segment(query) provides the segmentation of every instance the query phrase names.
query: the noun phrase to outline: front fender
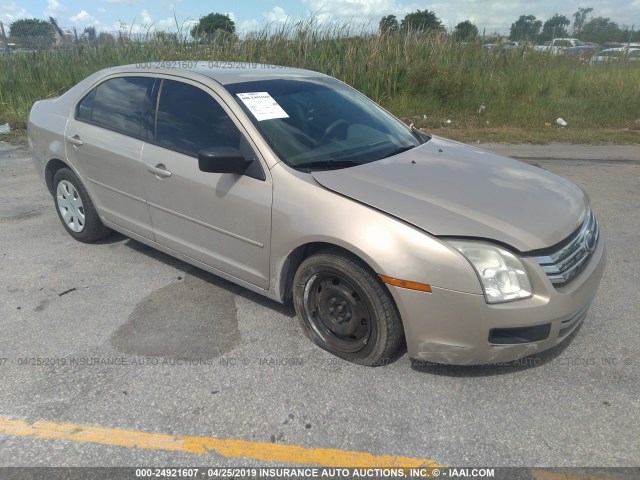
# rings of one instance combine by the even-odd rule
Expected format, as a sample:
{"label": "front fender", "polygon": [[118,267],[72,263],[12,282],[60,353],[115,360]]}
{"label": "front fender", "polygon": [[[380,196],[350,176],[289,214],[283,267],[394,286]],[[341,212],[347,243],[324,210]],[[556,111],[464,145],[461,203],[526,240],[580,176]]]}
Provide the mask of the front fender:
{"label": "front fender", "polygon": [[[302,245],[319,242],[338,246],[356,255],[377,273],[404,280],[408,280],[468,293],[482,294],[482,290],[476,275],[469,263],[455,250],[431,235],[390,215],[328,190],[317,183],[310,175],[300,174],[278,164],[272,171],[274,187],[273,210],[271,271],[275,273],[273,285],[278,285],[290,255]],[[277,297],[282,298],[283,292],[275,292]]]}

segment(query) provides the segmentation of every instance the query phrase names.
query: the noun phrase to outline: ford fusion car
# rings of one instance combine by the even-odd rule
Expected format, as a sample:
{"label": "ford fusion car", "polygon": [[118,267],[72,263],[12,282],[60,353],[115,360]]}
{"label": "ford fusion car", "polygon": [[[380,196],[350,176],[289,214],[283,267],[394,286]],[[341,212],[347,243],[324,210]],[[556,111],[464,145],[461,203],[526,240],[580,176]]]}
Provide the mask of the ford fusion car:
{"label": "ford fusion car", "polygon": [[35,166],[54,199],[55,208],[65,230],[79,242],[96,242],[114,230],[277,301],[293,303],[304,331],[320,348],[359,364],[376,365],[391,357],[405,339],[410,359],[451,364],[477,364],[510,361],[558,345],[584,320],[605,268],[605,244],[586,193],[572,183],[545,170],[458,143],[431,136],[406,125],[355,90],[329,76],[305,70],[247,63],[177,62],[116,67],[96,72],[57,98],[36,102],[29,115],[28,132]]}

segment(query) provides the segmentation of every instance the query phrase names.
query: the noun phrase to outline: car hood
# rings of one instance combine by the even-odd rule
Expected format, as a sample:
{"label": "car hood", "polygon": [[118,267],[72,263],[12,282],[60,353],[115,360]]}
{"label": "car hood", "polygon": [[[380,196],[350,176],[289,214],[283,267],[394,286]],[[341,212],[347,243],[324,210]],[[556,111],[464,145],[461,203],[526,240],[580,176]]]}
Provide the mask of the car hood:
{"label": "car hood", "polygon": [[435,137],[425,144],[393,157],[351,168],[311,173],[316,181],[328,189],[387,213],[437,236],[475,237],[494,240],[509,245],[522,252],[550,247],[563,240],[580,226],[589,208],[587,195],[573,183],[541,168],[462,144]]}

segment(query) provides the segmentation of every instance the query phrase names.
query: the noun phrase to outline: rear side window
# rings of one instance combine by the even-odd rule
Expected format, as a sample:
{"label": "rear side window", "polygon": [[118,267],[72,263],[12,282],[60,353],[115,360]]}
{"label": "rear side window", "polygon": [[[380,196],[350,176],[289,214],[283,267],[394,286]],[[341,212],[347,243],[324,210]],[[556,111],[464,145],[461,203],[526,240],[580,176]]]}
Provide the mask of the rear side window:
{"label": "rear side window", "polygon": [[77,107],[76,118],[87,121],[109,129],[121,132],[128,135],[145,138],[151,109],[151,94],[154,78],[132,76],[114,78],[106,81],[101,84],[81,100]]}
{"label": "rear side window", "polygon": [[241,134],[233,122],[220,105],[212,96],[199,88],[185,83],[169,80],[164,80],[161,88],[157,115],[155,137],[157,143],[162,146],[195,157],[200,150],[215,147],[232,147],[238,149],[240,145]]}

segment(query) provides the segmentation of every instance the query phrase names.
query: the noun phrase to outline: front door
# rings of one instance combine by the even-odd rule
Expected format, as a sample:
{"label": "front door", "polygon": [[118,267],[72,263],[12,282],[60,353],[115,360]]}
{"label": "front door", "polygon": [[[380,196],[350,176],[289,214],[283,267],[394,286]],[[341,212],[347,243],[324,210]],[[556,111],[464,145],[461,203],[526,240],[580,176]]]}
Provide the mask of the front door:
{"label": "front door", "polygon": [[[145,144],[142,152],[143,184],[157,242],[227,274],[265,289],[269,287],[269,268],[272,192],[270,176],[265,174],[248,142],[213,93],[194,83],[164,79],[160,88],[153,141]],[[205,173],[199,170],[197,154],[201,150],[213,147],[231,147],[240,150],[246,158],[254,157],[257,175]]]}

